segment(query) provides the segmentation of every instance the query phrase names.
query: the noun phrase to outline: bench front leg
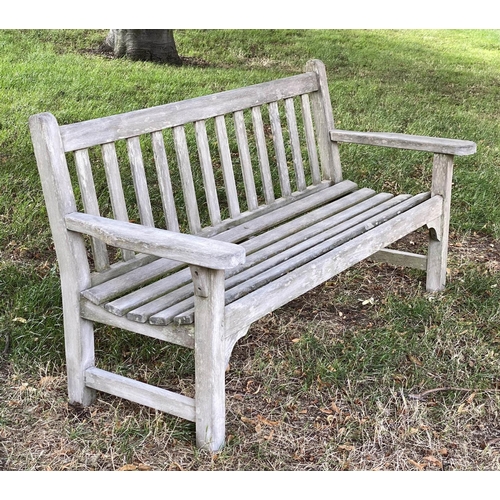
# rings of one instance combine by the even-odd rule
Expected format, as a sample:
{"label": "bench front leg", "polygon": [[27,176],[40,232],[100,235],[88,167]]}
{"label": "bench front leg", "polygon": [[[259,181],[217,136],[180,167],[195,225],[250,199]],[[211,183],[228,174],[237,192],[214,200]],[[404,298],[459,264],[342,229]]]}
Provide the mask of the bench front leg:
{"label": "bench front leg", "polygon": [[225,435],[225,369],[224,286],[225,275],[224,270],[216,270],[195,266],[191,266],[195,295],[195,399],[196,421],[196,441],[198,447],[214,452],[219,450],[224,445]]}
{"label": "bench front leg", "polygon": [[434,224],[429,224],[429,244],[427,260],[427,274],[426,287],[427,291],[432,292],[443,290],[446,282],[447,258],[449,233],[450,213],[453,167],[453,155],[445,154],[434,154],[431,195],[433,196],[440,195],[443,199],[443,210],[440,218],[436,220]]}

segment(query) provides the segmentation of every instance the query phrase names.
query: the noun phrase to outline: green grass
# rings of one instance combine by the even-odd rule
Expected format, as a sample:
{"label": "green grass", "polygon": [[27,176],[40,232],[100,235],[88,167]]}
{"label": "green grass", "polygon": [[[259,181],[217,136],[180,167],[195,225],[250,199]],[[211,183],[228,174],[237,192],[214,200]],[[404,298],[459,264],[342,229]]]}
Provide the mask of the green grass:
{"label": "green grass", "polygon": [[[498,431],[500,374],[500,90],[500,30],[177,30],[175,34],[178,49],[186,64],[176,67],[109,59],[95,53],[107,31],[91,30],[2,30],[0,34],[0,370],[0,397],[9,403],[0,407],[0,468],[115,469],[130,463],[148,464],[154,469],[408,469],[434,466],[425,457],[437,457],[452,470],[499,469]],[[456,159],[452,204],[450,278],[446,291],[433,297],[425,293],[423,273],[366,265],[358,266],[289,306],[257,323],[237,346],[228,376],[228,445],[214,462],[193,448],[191,424],[105,397],[82,418],[69,414],[65,404],[62,316],[57,266],[27,124],[29,115],[49,110],[64,124],[215,92],[299,73],[309,58],[319,58],[326,64],[336,125],[344,129],[400,132],[474,140],[478,145],[477,155]],[[139,375],[175,388],[187,385],[193,364],[191,353],[132,335],[120,337],[108,329],[101,329],[96,339],[102,365],[117,364],[122,374],[139,365]],[[431,174],[428,154],[342,145],[341,152],[345,176],[363,186],[410,192],[428,189]],[[432,388],[444,389],[420,401],[409,397]],[[42,422],[35,432],[33,422]]]}

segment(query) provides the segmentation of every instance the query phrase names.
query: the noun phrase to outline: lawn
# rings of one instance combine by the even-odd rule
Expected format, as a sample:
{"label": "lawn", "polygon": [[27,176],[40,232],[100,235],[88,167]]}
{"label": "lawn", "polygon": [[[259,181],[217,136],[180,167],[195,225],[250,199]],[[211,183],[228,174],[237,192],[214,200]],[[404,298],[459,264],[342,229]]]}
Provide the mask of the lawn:
{"label": "lawn", "polygon": [[[0,470],[455,470],[500,470],[500,107],[500,30],[177,30],[174,35],[184,66],[174,67],[107,58],[97,50],[107,31],[97,30],[0,30]],[[425,292],[425,273],[377,264],[363,263],[254,324],[235,348],[227,376],[227,446],[215,456],[195,449],[191,423],[101,394],[93,407],[76,411],[68,406],[66,397],[61,303],[58,270],[28,128],[28,116],[50,110],[61,123],[80,121],[297,74],[311,57],[321,59],[326,64],[336,124],[341,129],[397,132],[472,140],[479,146],[476,155],[456,159],[453,192],[448,286],[444,292],[430,295]],[[343,145],[340,150],[345,176],[361,185],[399,192],[421,192],[430,186],[431,163],[427,154]],[[191,352],[130,335],[114,336],[104,329],[95,342],[106,363],[135,368],[160,381],[170,378],[174,367],[180,374],[176,384],[189,384],[193,361]],[[426,235],[419,232],[399,243],[401,248],[425,248]]]}

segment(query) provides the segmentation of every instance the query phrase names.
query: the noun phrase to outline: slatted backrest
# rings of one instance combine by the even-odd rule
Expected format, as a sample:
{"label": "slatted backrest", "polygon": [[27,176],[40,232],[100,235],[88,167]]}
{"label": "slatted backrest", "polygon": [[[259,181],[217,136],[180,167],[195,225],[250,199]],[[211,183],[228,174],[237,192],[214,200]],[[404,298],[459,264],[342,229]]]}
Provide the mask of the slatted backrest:
{"label": "slatted backrest", "polygon": [[[208,227],[217,227],[286,198],[326,181],[336,182],[342,179],[336,146],[329,141],[328,130],[334,126],[324,67],[320,61],[310,61],[304,74],[283,79],[123,114],[61,126],[60,131],[64,151],[75,168],[83,210],[94,215],[111,216],[120,220],[135,220],[143,225],[163,227],[175,231],[184,231],[199,235]],[[99,270],[108,268],[109,262],[107,250],[103,244],[97,241],[93,243],[95,268]],[[122,252],[125,260],[134,256],[128,252]]]}

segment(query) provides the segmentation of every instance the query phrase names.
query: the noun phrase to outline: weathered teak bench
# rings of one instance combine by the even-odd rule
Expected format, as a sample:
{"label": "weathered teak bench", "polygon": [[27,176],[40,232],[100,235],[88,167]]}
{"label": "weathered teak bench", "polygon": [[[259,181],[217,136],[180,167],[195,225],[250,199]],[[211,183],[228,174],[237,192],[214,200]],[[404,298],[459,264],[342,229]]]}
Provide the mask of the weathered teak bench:
{"label": "weathered teak bench", "polygon": [[[89,406],[97,389],[196,422],[197,446],[217,451],[225,441],[225,369],[235,342],[247,332],[251,323],[366,258],[427,270],[427,290],[440,291],[445,283],[453,156],[475,153],[474,142],[397,134],[352,132],[335,129],[324,65],[318,60],[310,61],[304,74],[243,88],[103,118],[59,126],[52,114],[44,113],[30,117],[30,127],[60,269],[70,402]],[[188,347],[195,350],[195,387],[193,398],[96,368],[94,356],[93,323],[105,324]],[[432,185],[428,193],[395,196],[357,187],[353,181],[343,180],[337,144],[345,142],[434,152]],[[427,257],[388,249],[389,245],[424,225],[431,229]]]}

